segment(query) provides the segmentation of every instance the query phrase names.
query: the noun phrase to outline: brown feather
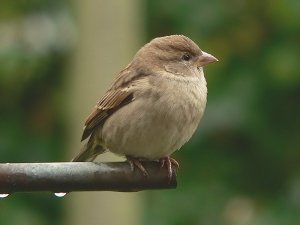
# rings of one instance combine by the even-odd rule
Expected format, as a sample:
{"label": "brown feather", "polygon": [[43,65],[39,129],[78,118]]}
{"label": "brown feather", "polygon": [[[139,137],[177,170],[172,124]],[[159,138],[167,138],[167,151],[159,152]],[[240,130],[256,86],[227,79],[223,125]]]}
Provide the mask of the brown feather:
{"label": "brown feather", "polygon": [[96,127],[104,123],[107,118],[114,112],[116,111],[123,106],[129,103],[133,100],[133,94],[130,92],[123,91],[119,90],[115,91],[112,91],[106,94],[102,100],[95,106],[94,110],[88,117],[86,121],[81,141],[85,140],[86,138],[90,136]]}
{"label": "brown feather", "polygon": [[127,79],[122,79],[130,77],[131,80],[135,80],[144,76],[134,70],[130,70],[130,64],[125,69],[120,72],[112,86],[98,102],[91,113],[86,120],[84,129],[81,141],[85,139],[90,136],[96,127],[104,123],[109,116],[114,112],[123,106],[129,103],[133,100],[133,93],[129,91],[126,85],[128,85]]}

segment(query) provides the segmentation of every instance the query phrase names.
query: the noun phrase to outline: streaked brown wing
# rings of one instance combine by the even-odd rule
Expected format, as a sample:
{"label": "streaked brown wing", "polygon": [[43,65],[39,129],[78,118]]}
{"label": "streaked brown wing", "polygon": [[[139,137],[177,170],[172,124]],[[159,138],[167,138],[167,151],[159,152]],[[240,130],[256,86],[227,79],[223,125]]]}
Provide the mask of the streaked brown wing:
{"label": "streaked brown wing", "polygon": [[132,82],[144,77],[144,73],[141,69],[138,73],[136,70],[131,70],[131,63],[126,68],[119,73],[110,89],[106,93],[97,104],[92,112],[88,117],[85,123],[83,134],[81,140],[83,140],[90,136],[96,126],[103,124],[108,117],[114,112],[119,109],[123,106],[129,103],[133,100],[133,93],[128,88]]}
{"label": "streaked brown wing", "polygon": [[149,71],[148,71],[143,68],[139,68],[139,70],[131,69],[131,64],[130,64],[119,73],[114,82],[110,88],[97,104],[92,113],[88,117],[85,123],[84,129],[81,140],[82,141],[91,135],[95,128],[96,127],[104,123],[107,118],[113,113],[125,105],[133,101],[133,92],[128,88],[139,80],[142,80],[145,76],[149,75]]}
{"label": "streaked brown wing", "polygon": [[96,126],[103,124],[108,117],[114,112],[123,106],[129,103],[133,100],[133,93],[125,90],[118,89],[116,90],[111,90],[107,92],[97,104],[94,109],[93,111],[88,117],[85,123],[85,125],[81,141],[85,139],[91,135]]}

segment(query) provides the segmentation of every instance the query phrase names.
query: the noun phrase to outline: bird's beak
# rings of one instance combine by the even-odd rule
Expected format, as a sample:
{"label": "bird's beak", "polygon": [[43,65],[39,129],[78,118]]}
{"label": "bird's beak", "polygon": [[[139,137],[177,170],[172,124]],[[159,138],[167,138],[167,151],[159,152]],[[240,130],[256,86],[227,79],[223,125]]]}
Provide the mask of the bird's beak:
{"label": "bird's beak", "polygon": [[218,61],[218,59],[212,55],[203,51],[201,52],[204,53],[200,56],[199,57],[197,61],[197,65],[198,67],[202,67],[208,64],[213,63]]}

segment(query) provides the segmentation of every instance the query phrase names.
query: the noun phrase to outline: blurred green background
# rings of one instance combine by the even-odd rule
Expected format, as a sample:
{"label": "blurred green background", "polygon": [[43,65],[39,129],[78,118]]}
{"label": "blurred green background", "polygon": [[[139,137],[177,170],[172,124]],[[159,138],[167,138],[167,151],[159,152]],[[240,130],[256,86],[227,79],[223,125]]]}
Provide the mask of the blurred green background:
{"label": "blurred green background", "polygon": [[[206,113],[194,138],[173,156],[180,162],[181,167],[178,172],[178,186],[176,190],[146,192],[142,197],[143,209],[140,224],[173,225],[185,224],[226,225],[248,225],[300,224],[300,218],[300,72],[300,2],[296,0],[276,1],[221,1],[144,0],[140,14],[144,31],[141,42],[145,43],[155,37],[172,34],[185,34],[195,41],[204,50],[216,56],[221,61],[205,68],[209,93]],[[81,35],[73,1],[28,0],[30,1],[2,1],[0,9],[0,162],[41,162],[66,160],[70,121],[68,115],[66,89],[73,74],[68,73],[73,52]],[[0,200],[0,224],[64,224],[66,207],[63,202],[48,195],[36,194],[16,194]],[[132,53],[138,49],[130,49]],[[108,20],[113,18],[102,18]]]}

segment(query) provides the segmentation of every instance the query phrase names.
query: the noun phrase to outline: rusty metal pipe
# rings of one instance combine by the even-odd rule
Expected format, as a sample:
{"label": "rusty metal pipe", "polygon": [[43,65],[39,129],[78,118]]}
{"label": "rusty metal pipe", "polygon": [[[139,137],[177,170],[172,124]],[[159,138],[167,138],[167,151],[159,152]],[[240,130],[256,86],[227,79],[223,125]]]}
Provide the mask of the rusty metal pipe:
{"label": "rusty metal pipe", "polygon": [[144,177],[138,169],[131,171],[129,164],[125,162],[96,163],[94,162],[58,162],[56,163],[4,163],[0,164],[0,194],[5,193],[10,194],[16,192],[31,192],[38,191],[61,192],[88,191],[120,191],[125,192],[138,191],[152,189],[165,189],[176,188],[177,184],[175,171],[173,168],[173,174],[170,182],[165,168],[160,168],[159,162],[142,162],[149,175],[148,177]]}

